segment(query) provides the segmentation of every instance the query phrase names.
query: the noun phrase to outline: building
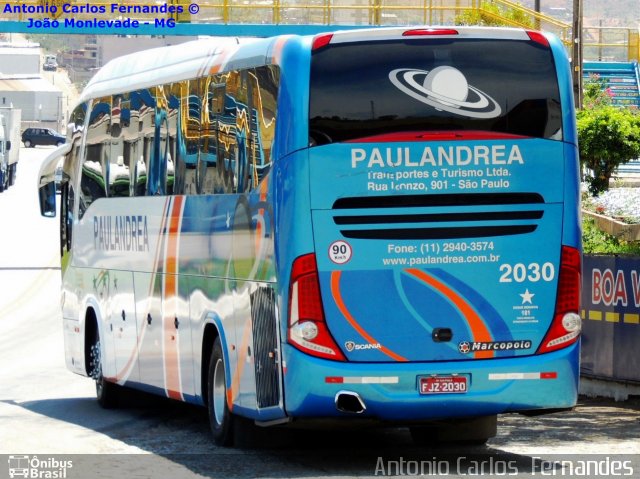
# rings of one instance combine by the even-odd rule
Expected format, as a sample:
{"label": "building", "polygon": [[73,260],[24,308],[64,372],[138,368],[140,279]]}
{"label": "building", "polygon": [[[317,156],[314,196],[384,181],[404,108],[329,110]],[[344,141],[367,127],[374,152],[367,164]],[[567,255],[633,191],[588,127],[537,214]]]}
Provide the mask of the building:
{"label": "building", "polygon": [[183,43],[189,41],[195,40],[199,37],[193,36],[171,36],[161,37],[139,36],[134,39],[129,37],[108,35],[102,35],[97,38],[97,49],[99,53],[99,65],[102,66],[115,58],[140,51],[155,48]]}
{"label": "building", "polygon": [[12,107],[22,110],[22,121],[57,128],[62,114],[62,91],[47,80],[37,75],[6,75],[0,77],[0,107]]}
{"label": "building", "polygon": [[10,75],[28,75],[35,74],[40,74],[41,52],[38,44],[26,44],[20,45],[0,44],[0,74],[5,76]]}

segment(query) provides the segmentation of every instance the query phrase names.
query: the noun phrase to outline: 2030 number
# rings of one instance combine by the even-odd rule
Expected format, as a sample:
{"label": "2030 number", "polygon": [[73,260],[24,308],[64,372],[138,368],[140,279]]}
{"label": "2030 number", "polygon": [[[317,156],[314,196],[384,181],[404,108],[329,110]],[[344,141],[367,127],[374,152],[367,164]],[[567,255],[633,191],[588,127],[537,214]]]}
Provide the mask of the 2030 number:
{"label": "2030 number", "polygon": [[538,263],[531,263],[527,265],[522,263],[518,263],[513,265],[509,264],[504,264],[500,265],[499,269],[502,274],[500,277],[500,283],[512,283],[510,282],[522,283],[526,281],[535,282],[543,281],[548,282],[553,281],[555,277],[555,267],[551,262],[547,262],[541,265]]}

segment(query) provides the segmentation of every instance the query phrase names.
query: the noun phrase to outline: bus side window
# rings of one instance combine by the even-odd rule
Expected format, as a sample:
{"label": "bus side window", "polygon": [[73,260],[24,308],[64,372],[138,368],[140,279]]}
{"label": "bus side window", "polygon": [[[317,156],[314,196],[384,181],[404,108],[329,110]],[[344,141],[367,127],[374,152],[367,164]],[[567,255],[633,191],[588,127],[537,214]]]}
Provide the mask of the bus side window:
{"label": "bus side window", "polygon": [[125,148],[124,133],[125,128],[123,124],[122,113],[122,107],[128,103],[128,95],[116,95],[112,97],[110,137],[111,135],[110,145],[105,145],[105,151],[107,151],[107,159],[109,163],[109,197],[128,197],[130,193],[131,175],[129,165],[130,158],[129,153]]}
{"label": "bus side window", "polygon": [[168,145],[167,102],[165,95],[165,87],[161,85],[149,90],[154,96],[154,107],[151,111],[151,136],[145,138],[148,142],[149,148],[148,152],[149,156],[147,175],[147,195],[162,195],[166,194],[167,161]]}
{"label": "bus side window", "polygon": [[276,66],[262,66],[255,69],[256,86],[253,90],[253,108],[255,112],[255,118],[254,122],[255,126],[256,143],[255,148],[256,161],[255,184],[256,186],[269,171],[271,164],[271,152],[275,134],[277,102],[279,83],[279,68]]}
{"label": "bus side window", "polygon": [[145,196],[147,184],[147,169],[144,154],[144,135],[142,129],[143,125],[141,121],[141,111],[144,106],[141,91],[134,91],[129,96],[129,120],[125,135],[128,145],[128,150],[129,162],[132,178],[132,196]]}
{"label": "bus side window", "polygon": [[248,79],[249,73],[246,69],[240,72],[240,78],[239,87],[236,98],[237,117],[236,124],[236,152],[235,175],[236,181],[233,193],[243,193],[251,190],[250,159],[250,154],[252,146],[252,132],[251,134],[252,114],[250,88]]}
{"label": "bus side window", "polygon": [[121,136],[120,140],[122,152],[123,163],[126,167],[128,171],[129,185],[128,192],[121,196],[136,196],[136,185],[135,168],[137,159],[139,156],[138,149],[139,145],[138,138],[138,111],[133,100],[134,93],[127,93],[122,96],[120,108],[120,120]]}
{"label": "bus side window", "polygon": [[199,153],[200,131],[200,119],[201,115],[200,110],[200,95],[199,82],[196,80],[186,80],[182,82],[182,108],[183,112],[182,116],[183,122],[182,128],[185,145],[185,175],[184,194],[197,194],[197,170]]}
{"label": "bus side window", "polygon": [[221,156],[219,163],[219,168],[224,181],[224,193],[236,193],[237,178],[235,174],[236,170],[237,138],[237,132],[239,120],[238,115],[239,107],[237,98],[240,87],[240,72],[233,71],[223,76],[226,86],[223,110],[222,114],[219,118],[219,139],[222,147],[220,152]]}
{"label": "bus side window", "polygon": [[179,129],[180,123],[180,109],[179,82],[166,86],[167,103],[168,146],[167,161],[167,194],[172,195],[181,195],[184,191],[184,164],[183,155],[180,149],[180,133]]}
{"label": "bus side window", "polygon": [[[84,129],[84,124],[86,116],[87,104],[81,104],[72,112],[67,128],[67,141],[72,145],[70,151],[60,166],[60,175],[59,173],[61,198],[60,205],[61,210],[60,217],[60,239],[61,257],[63,258],[71,251],[73,227],[74,223],[76,199],[75,188],[77,176],[78,165],[81,153],[80,146]],[[62,264],[68,264],[64,260]]]}
{"label": "bus side window", "polygon": [[215,193],[216,179],[217,147],[216,124],[216,118],[213,108],[213,98],[215,87],[213,76],[208,76],[200,79],[200,89],[202,93],[200,141],[199,150],[200,154],[198,162],[198,174],[199,194],[211,194]]}
{"label": "bus side window", "polygon": [[109,131],[111,112],[110,97],[94,100],[90,115],[85,148],[84,161],[82,167],[79,197],[79,217],[82,218],[83,214],[95,200],[107,197],[107,189],[108,165],[107,160],[109,153],[111,136]]}
{"label": "bus side window", "polygon": [[141,89],[136,92],[139,104],[138,111],[138,137],[140,142],[139,155],[136,165],[139,170],[136,176],[136,196],[144,196],[150,194],[151,161],[155,129],[155,98],[152,89]]}
{"label": "bus side window", "polygon": [[221,137],[220,124],[224,110],[226,91],[226,86],[223,77],[219,75],[214,78],[214,85],[212,90],[211,109],[213,118],[212,123],[214,131],[216,148],[215,149],[216,161],[214,193],[220,194],[225,192],[225,176],[222,168],[224,161],[222,161],[224,145],[221,144]]}
{"label": "bus side window", "polygon": [[75,202],[74,199],[74,190],[72,185],[68,179],[64,179],[61,184],[60,195],[60,239],[61,257],[63,258],[71,251],[74,207]]}

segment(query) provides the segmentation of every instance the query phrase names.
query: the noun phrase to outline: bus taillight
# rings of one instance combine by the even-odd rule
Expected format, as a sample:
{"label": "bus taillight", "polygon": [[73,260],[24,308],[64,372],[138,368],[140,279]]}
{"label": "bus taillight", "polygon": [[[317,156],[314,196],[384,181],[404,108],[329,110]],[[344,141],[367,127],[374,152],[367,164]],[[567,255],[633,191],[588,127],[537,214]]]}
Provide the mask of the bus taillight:
{"label": "bus taillight", "polygon": [[328,45],[331,41],[333,37],[333,33],[327,33],[323,34],[319,34],[313,38],[312,46],[312,50],[315,51],[320,49]]}
{"label": "bus taillight", "polygon": [[537,43],[546,47],[549,47],[549,42],[547,38],[542,33],[535,31],[527,31],[527,34],[531,40]]}
{"label": "bus taillight", "polygon": [[430,28],[422,28],[420,29],[415,29],[407,30],[402,33],[402,36],[430,36],[453,35],[458,35],[459,33],[456,29]]}
{"label": "bus taillight", "polygon": [[581,287],[581,258],[579,250],[566,246],[562,246],[561,265],[558,284],[558,291],[553,322],[537,353],[547,353],[570,345],[577,341],[580,334],[582,321],[579,314]]}
{"label": "bus taillight", "polygon": [[308,354],[315,356],[344,362],[345,358],[335,342],[328,329],[325,319],[319,285],[315,254],[308,254],[298,257],[293,263],[289,296],[289,306],[288,341],[296,348]]}

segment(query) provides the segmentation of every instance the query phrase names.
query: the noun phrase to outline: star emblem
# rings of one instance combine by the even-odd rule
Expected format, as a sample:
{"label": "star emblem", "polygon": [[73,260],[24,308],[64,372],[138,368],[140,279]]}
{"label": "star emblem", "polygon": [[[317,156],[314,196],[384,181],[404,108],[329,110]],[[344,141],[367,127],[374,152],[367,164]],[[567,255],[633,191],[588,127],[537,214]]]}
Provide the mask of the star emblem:
{"label": "star emblem", "polygon": [[530,293],[528,289],[526,289],[525,293],[519,295],[522,297],[522,303],[523,305],[527,303],[530,304],[532,304],[532,298],[536,295],[531,293]]}

